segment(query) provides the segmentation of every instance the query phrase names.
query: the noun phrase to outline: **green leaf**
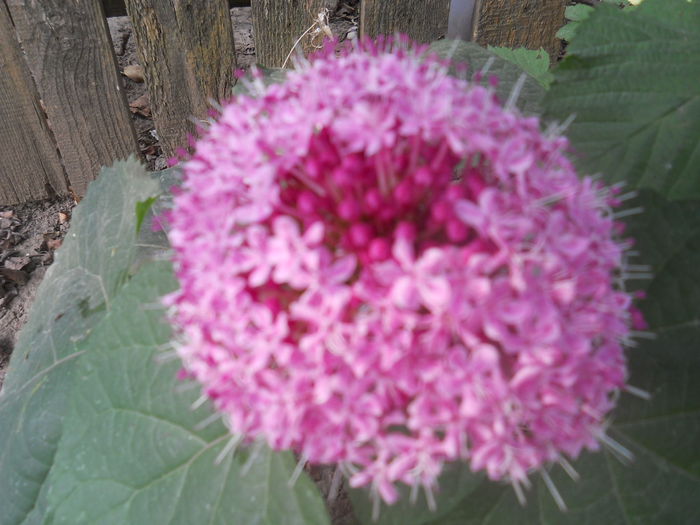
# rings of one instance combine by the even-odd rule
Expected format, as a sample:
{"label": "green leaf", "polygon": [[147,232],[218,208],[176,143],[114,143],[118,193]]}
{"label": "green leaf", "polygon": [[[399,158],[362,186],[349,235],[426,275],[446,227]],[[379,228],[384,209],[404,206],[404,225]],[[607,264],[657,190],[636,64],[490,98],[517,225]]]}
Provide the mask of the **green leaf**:
{"label": "green leaf", "polygon": [[545,99],[547,117],[563,121],[575,113],[576,119],[567,132],[579,157],[579,167],[584,171],[603,174],[610,182],[625,181],[633,187],[654,189],[675,200],[700,198],[700,91],[700,3],[683,0],[646,0],[635,10],[623,10],[611,5],[600,5],[578,28],[576,37],[567,50],[567,56],[555,71],[555,81]]}
{"label": "green leaf", "polygon": [[548,54],[544,49],[534,50],[523,48],[513,49],[509,48],[488,46],[488,50],[519,67],[536,80],[547,90],[554,78],[552,74],[549,70],[550,62],[550,58]]}
{"label": "green leaf", "polygon": [[577,29],[580,23],[581,22],[571,21],[560,28],[555,35],[559,39],[569,42],[574,38]]}
{"label": "green leaf", "polygon": [[141,247],[136,242],[135,202],[149,198],[157,192],[157,187],[137,161],[131,159],[103,169],[99,179],[91,184],[85,198],[74,212],[71,228],[38,290],[28,322],[20,334],[5,381],[0,399],[0,503],[3,524],[37,523],[44,510],[46,490],[45,479],[50,468],[63,427],[62,415],[71,386],[73,365],[84,350],[78,350],[77,345],[111,309],[113,299],[128,277],[130,268]]}
{"label": "green leaf", "polygon": [[[265,86],[272,84],[281,83],[285,81],[287,74],[289,70],[284,68],[269,68],[256,63],[255,69],[261,76],[262,81]],[[242,79],[238,79],[233,89],[233,95],[244,95],[255,96],[255,93],[250,90],[249,88],[251,80],[249,75]]]}
{"label": "green leaf", "polygon": [[590,16],[594,9],[594,7],[584,4],[579,4],[575,5],[566,7],[565,11],[565,15],[566,19],[579,22],[584,20]]}
{"label": "green leaf", "polygon": [[470,76],[483,70],[485,66],[489,65],[486,77],[493,76],[497,77],[499,81],[496,92],[502,102],[506,102],[520,78],[524,75],[524,81],[516,103],[517,107],[524,113],[530,115],[538,114],[542,108],[541,104],[545,91],[538,81],[517,65],[501,57],[497,54],[474,43],[452,40],[441,40],[431,44],[430,49],[442,58],[450,58],[454,64],[466,64],[469,68]]}
{"label": "green leaf", "polygon": [[[59,447],[47,482],[52,489],[47,498],[52,524],[149,525],[155,523],[171,524],[220,523],[284,525],[323,525],[329,523],[321,498],[308,476],[302,475],[292,489],[287,485],[297,462],[292,455],[275,453],[265,448],[251,459],[249,450],[226,454],[219,465],[214,463],[232,436],[218,420],[198,431],[198,423],[209,418],[212,413],[208,405],[192,411],[191,407],[199,394],[194,390],[178,393],[177,361],[158,362],[158,349],[167,345],[172,336],[161,309],[154,308],[160,297],[174,289],[175,283],[169,263],[149,263],[126,285],[114,301],[110,312],[81,345],[86,351],[76,364],[74,385]],[[250,459],[246,473],[242,472]]]}
{"label": "green leaf", "polygon": [[137,234],[140,233],[144,220],[147,214],[150,210],[155,202],[157,201],[157,197],[151,197],[143,201],[138,201],[135,206],[136,210],[135,210],[137,219],[136,224],[136,230]]}

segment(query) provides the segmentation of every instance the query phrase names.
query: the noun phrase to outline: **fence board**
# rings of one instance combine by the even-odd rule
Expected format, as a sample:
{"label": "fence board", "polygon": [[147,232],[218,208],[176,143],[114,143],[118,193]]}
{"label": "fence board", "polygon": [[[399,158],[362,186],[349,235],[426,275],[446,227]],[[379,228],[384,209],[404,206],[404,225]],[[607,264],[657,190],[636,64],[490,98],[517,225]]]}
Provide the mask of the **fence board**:
{"label": "fence board", "polygon": [[125,0],[138,44],[140,59],[144,69],[156,129],[164,152],[173,156],[178,147],[186,146],[187,134],[194,131],[194,126],[188,119],[193,116],[201,118],[206,117],[209,99],[221,100],[231,94],[235,64],[235,52],[232,27],[226,0]]}
{"label": "fence board", "polygon": [[[125,0],[101,0],[107,17],[123,16],[127,15],[127,12],[125,4]],[[251,0],[228,0],[229,8],[251,6]]]}
{"label": "fence board", "polygon": [[569,1],[565,0],[480,0],[477,5],[473,28],[473,40],[482,45],[487,45],[511,47],[523,47],[534,49],[544,48],[554,58],[560,53],[561,45],[555,34],[565,21],[564,10]]}
{"label": "fence board", "polygon": [[[296,41],[314,22],[318,14],[328,4],[327,0],[300,0],[296,1],[282,0],[252,0],[252,10],[257,62],[268,67],[281,67]],[[299,42],[300,49],[309,50],[312,41],[321,41],[318,37],[309,34]]]}
{"label": "fence board", "polygon": [[79,195],[84,194],[88,183],[98,174],[100,167],[139,151],[117,70],[116,61],[101,4],[92,0],[43,0],[39,1],[19,0],[7,0],[7,4],[55,137],[71,187]]}
{"label": "fence board", "polygon": [[31,75],[22,56],[22,52],[15,38],[15,33],[10,16],[4,1],[0,2],[0,204],[12,204],[45,198],[52,192],[63,193],[67,191],[64,174],[56,148],[37,95]]}
{"label": "fence board", "polygon": [[398,32],[408,34],[412,39],[423,42],[429,42],[444,36],[447,32],[450,4],[450,0],[404,0],[400,1],[372,0],[362,0],[361,7],[360,34],[364,36],[374,37],[381,34],[390,35]]}

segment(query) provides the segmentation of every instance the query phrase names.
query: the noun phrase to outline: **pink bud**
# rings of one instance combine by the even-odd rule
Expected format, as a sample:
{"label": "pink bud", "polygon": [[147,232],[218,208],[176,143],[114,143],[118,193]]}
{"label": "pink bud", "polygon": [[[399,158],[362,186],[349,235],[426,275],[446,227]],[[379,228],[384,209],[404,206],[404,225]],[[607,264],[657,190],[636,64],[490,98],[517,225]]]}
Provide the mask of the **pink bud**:
{"label": "pink bud", "polygon": [[338,215],[343,219],[347,221],[352,221],[357,219],[360,217],[361,211],[360,205],[354,197],[348,196],[338,204]]}
{"label": "pink bud", "polygon": [[388,240],[381,237],[377,237],[371,241],[369,245],[368,252],[369,258],[373,261],[380,261],[385,260],[390,257],[391,251],[391,246]]}
{"label": "pink bud", "polygon": [[373,236],[373,229],[369,224],[361,222],[353,224],[348,231],[349,238],[352,244],[357,247],[361,247],[365,246],[369,243]]}

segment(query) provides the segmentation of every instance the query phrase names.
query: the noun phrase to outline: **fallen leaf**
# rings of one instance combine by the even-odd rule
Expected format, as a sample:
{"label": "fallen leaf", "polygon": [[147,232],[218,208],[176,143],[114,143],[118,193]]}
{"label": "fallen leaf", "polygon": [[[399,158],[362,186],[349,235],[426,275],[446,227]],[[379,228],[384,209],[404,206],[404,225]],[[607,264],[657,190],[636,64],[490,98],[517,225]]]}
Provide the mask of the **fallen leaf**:
{"label": "fallen leaf", "polygon": [[128,78],[135,82],[140,83],[144,81],[144,68],[140,65],[136,64],[132,64],[124,68],[123,74]]}
{"label": "fallen leaf", "polygon": [[0,274],[7,279],[21,285],[25,284],[28,280],[28,275],[24,272],[19,270],[15,270],[7,268],[0,268]]}
{"label": "fallen leaf", "polygon": [[59,224],[63,224],[67,222],[69,219],[70,218],[68,214],[63,212],[59,212],[58,215]]}
{"label": "fallen leaf", "polygon": [[25,256],[21,256],[19,257],[10,257],[5,260],[5,267],[12,270],[21,270],[30,263],[30,258]]}
{"label": "fallen leaf", "polygon": [[150,104],[149,99],[147,94],[145,94],[132,101],[129,105],[130,109],[132,113],[139,114],[150,119],[151,115]]}
{"label": "fallen leaf", "polygon": [[49,251],[53,251],[57,249],[61,246],[62,242],[62,239],[48,239],[46,242],[47,247]]}

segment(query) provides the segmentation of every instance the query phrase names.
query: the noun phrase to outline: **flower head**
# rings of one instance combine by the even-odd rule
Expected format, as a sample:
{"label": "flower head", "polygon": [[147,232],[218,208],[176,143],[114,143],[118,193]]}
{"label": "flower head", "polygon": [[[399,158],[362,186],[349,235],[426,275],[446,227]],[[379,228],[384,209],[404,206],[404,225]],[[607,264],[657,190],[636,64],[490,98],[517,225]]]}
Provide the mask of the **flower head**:
{"label": "flower head", "polygon": [[492,90],[449,76],[444,62],[401,40],[392,46],[365,45],[336,57],[328,53],[289,73],[285,83],[262,88],[258,98],[240,96],[224,107],[218,119],[204,134],[184,167],[185,177],[169,222],[180,290],[167,299],[184,342],[179,350],[186,371],[200,382],[234,433],[265,441],[274,449],[293,449],[313,463],[337,463],[347,468],[353,485],[371,484],[388,503],[397,499],[396,482],[433,487],[444,463],[461,459],[492,478],[519,483],[545,464],[596,447],[615,392],[626,384],[626,366],[621,342],[629,332],[630,297],[615,285],[623,254],[605,188],[588,178],[579,179],[565,154],[567,140],[541,134],[538,121],[502,107]]}

